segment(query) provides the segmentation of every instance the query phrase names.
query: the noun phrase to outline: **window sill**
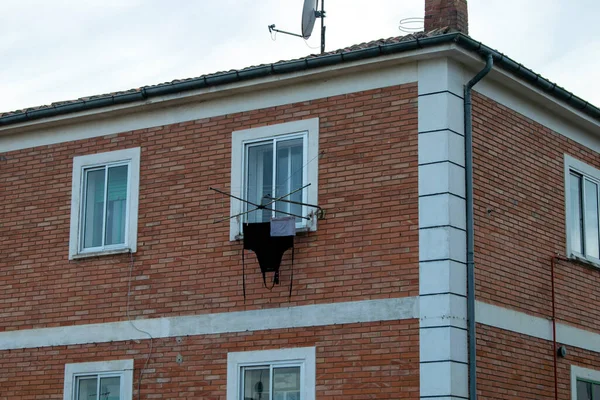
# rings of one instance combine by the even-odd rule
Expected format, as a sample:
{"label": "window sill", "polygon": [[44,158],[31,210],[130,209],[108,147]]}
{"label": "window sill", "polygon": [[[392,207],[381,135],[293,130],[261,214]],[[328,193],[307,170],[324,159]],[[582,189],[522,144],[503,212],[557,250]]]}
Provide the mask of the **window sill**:
{"label": "window sill", "polygon": [[[311,231],[311,228],[307,226],[299,228],[296,228],[296,234],[303,234]],[[235,236],[235,241],[239,241],[243,240],[243,234],[239,234]]]}
{"label": "window sill", "polygon": [[128,248],[119,248],[117,249],[113,249],[93,252],[89,252],[76,254],[71,256],[70,259],[75,260],[88,258],[95,257],[106,256],[110,255],[130,253],[132,249]]}
{"label": "window sill", "polygon": [[596,261],[593,261],[582,256],[574,254],[569,255],[569,259],[575,262],[586,265],[586,266],[593,267],[599,269],[600,269],[600,263]]}

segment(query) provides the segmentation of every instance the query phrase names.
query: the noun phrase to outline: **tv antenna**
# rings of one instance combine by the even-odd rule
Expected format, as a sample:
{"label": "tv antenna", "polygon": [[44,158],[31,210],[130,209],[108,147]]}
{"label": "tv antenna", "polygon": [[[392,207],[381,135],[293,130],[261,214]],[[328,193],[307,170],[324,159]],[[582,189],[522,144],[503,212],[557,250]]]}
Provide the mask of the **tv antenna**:
{"label": "tv antenna", "polygon": [[416,17],[405,18],[400,20],[398,29],[403,32],[409,34],[418,32],[423,31],[424,27],[424,18]]}
{"label": "tv antenna", "polygon": [[304,0],[301,24],[301,34],[298,34],[278,29],[276,29],[274,24],[268,26],[270,33],[275,32],[303,38],[306,39],[310,38],[315,24],[316,18],[321,18],[321,45],[320,49],[322,55],[325,51],[325,32],[326,28],[324,25],[325,12],[324,7],[324,0],[320,0],[322,10],[318,11],[319,0]]}

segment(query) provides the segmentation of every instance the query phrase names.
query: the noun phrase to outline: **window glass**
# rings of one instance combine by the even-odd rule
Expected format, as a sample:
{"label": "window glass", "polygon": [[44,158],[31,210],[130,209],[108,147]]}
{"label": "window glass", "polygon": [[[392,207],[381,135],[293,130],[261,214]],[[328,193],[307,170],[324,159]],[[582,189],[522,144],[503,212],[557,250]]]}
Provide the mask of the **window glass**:
{"label": "window glass", "polygon": [[[245,212],[255,209],[257,205],[266,205],[274,198],[278,198],[289,194],[301,188],[304,181],[303,171],[304,153],[304,137],[289,139],[275,139],[246,145],[246,198],[250,203],[245,205]],[[293,203],[303,203],[303,191],[298,191],[290,195],[262,210],[252,211],[247,214],[246,221],[251,222],[267,222],[273,217],[282,217],[291,214],[298,216],[302,215],[302,205]],[[302,218],[297,218],[298,222]]]}
{"label": "window glass", "polygon": [[595,400],[600,400],[600,384],[596,383],[595,383],[593,384],[592,385],[592,399]]}
{"label": "window glass", "polygon": [[121,244],[125,244],[125,235],[127,200],[127,186],[128,168],[127,164],[108,168],[108,185],[106,219],[106,232],[105,245]]}
{"label": "window glass", "polygon": [[84,206],[83,213],[84,217],[83,232],[83,249],[94,248],[110,245],[125,244],[125,234],[127,214],[128,170],[128,165],[120,165],[112,166],[108,165],[98,168],[85,169],[84,195]]}
{"label": "window glass", "polygon": [[102,377],[100,380],[100,391],[99,395],[98,400],[120,400],[120,377]]}
{"label": "window glass", "polygon": [[104,200],[105,172],[104,168],[101,169],[96,169],[86,170],[85,179],[85,198],[83,214],[84,214],[84,224],[83,233],[84,241],[83,248],[98,247],[102,245],[102,239],[104,212]]}
{"label": "window glass", "polygon": [[582,230],[581,187],[581,176],[571,173],[570,178],[570,189],[571,205],[570,203],[571,223],[569,235],[571,242],[571,249],[579,254],[583,253],[582,242]]}
{"label": "window glass", "polygon": [[586,179],[584,184],[585,200],[585,249],[585,254],[596,258],[600,258],[599,249],[599,230],[598,207],[598,186],[594,183]]}
{"label": "window glass", "polygon": [[120,393],[121,389],[120,384],[120,377],[116,376],[106,377],[95,375],[93,376],[86,376],[77,378],[76,400],[120,400]]}
{"label": "window glass", "polygon": [[300,400],[300,367],[298,366],[291,367],[275,368],[273,370],[273,400]]}
{"label": "window glass", "polygon": [[[246,205],[246,212],[257,207],[254,205],[263,205],[269,202],[267,198],[273,194],[273,144],[269,142],[264,144],[254,144],[248,146],[247,155],[248,162],[247,163],[246,199],[251,203]],[[268,222],[271,216],[271,211],[267,210],[252,211],[248,213],[247,218],[248,222]]]}
{"label": "window glass", "polygon": [[[278,198],[286,195],[302,187],[303,183],[303,138],[297,138],[295,139],[278,141],[277,146],[277,167],[276,178],[277,185],[275,197]],[[302,205],[281,201],[276,204],[275,210],[286,212],[298,216],[302,215]],[[297,203],[301,203],[303,198],[302,191],[298,191],[283,199]],[[276,213],[276,217],[283,217],[288,215],[283,213]],[[297,217],[297,221],[302,220]]]}
{"label": "window glass", "polygon": [[97,399],[97,377],[92,377],[78,378],[78,382],[77,395],[76,400],[82,400]]}
{"label": "window glass", "polygon": [[[571,170],[568,176],[568,208],[567,212],[568,232],[568,246],[571,252],[596,261],[600,258],[600,184],[595,175],[584,175],[577,171]],[[585,170],[586,166],[582,164],[578,166]]]}
{"label": "window glass", "polygon": [[270,371],[269,367],[253,367],[251,368],[244,368],[244,372],[243,377],[244,381],[243,386],[243,400],[270,400]]}
{"label": "window glass", "polygon": [[301,400],[301,371],[300,366],[281,366],[274,365],[271,366],[243,367],[242,380],[243,378],[242,387],[243,400]]}

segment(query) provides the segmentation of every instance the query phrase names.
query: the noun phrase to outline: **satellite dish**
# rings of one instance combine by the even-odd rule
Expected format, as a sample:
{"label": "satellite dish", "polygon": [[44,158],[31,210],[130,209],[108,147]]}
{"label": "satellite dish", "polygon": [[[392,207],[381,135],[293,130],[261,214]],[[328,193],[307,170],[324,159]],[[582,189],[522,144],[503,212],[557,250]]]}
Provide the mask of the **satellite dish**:
{"label": "satellite dish", "polygon": [[269,32],[271,34],[274,41],[273,32],[299,37],[306,39],[310,38],[313,30],[316,18],[321,18],[321,54],[325,53],[325,32],[326,28],[324,24],[325,13],[324,4],[324,0],[320,0],[321,10],[317,11],[319,0],[304,0],[301,27],[301,34],[294,33],[275,28],[275,24],[268,25]]}
{"label": "satellite dish", "polygon": [[303,7],[301,26],[302,38],[306,39],[310,38],[313,30],[316,18],[317,6],[317,0],[305,0]]}

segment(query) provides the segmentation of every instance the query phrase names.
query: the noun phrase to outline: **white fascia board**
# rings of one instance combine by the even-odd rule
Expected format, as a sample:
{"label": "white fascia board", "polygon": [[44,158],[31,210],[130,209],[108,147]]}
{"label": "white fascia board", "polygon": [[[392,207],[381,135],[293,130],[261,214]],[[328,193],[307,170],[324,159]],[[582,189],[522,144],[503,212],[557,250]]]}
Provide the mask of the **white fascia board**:
{"label": "white fascia board", "polygon": [[[446,57],[453,45],[445,44],[422,49],[409,51],[352,62],[346,62],[331,66],[275,75],[267,77],[193,90],[162,96],[153,97],[144,101],[135,102],[72,113],[0,127],[0,137],[28,131],[45,129],[52,126],[61,125],[83,120],[94,120],[111,116],[141,112],[152,112],[159,108],[179,106],[191,102],[197,103],[204,102],[224,97],[230,97],[240,94],[268,90],[275,87],[280,87],[320,80],[327,80],[338,77],[342,74],[358,74],[366,71],[376,72],[390,67],[435,57]],[[398,83],[391,82],[388,86],[396,84],[406,83],[406,79],[400,79]],[[315,94],[323,87],[315,84]],[[411,80],[417,81],[415,73]],[[352,92],[341,91],[339,94]],[[311,98],[295,100],[304,101]],[[128,127],[127,129],[141,129]],[[215,115],[227,114],[227,112]],[[326,96],[312,97],[321,98]]]}
{"label": "white fascia board", "polygon": [[198,97],[185,103],[175,101],[152,106],[132,108],[127,112],[118,109],[111,113],[107,108],[103,114],[80,117],[72,115],[70,119],[54,122],[49,121],[42,125],[33,125],[13,130],[14,134],[3,136],[0,130],[0,150],[10,151],[85,139],[197,120],[307,101],[380,88],[417,82],[416,63],[399,63],[385,68],[366,70],[360,74],[346,73],[330,77],[323,77],[319,80],[298,82],[266,88],[257,86],[256,90],[245,92],[229,92],[229,95]]}

